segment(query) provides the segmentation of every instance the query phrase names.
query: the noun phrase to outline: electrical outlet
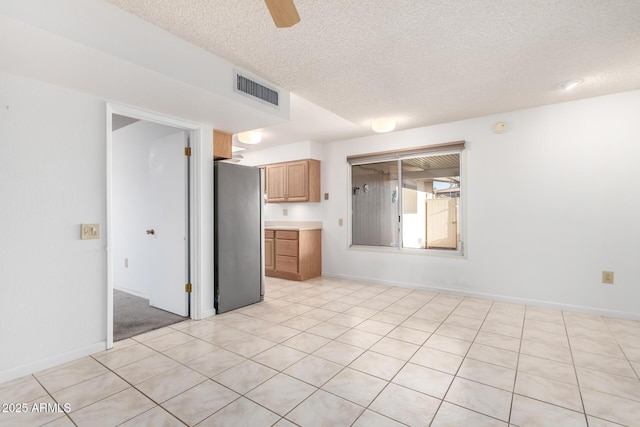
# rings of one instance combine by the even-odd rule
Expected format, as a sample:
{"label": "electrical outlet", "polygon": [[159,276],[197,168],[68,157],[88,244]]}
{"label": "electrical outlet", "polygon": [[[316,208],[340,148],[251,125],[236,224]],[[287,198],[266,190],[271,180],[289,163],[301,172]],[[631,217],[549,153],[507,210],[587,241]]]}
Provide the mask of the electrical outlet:
{"label": "electrical outlet", "polygon": [[339,226],[343,226],[343,219],[341,218],[339,218],[338,223]]}
{"label": "electrical outlet", "polygon": [[602,271],[602,283],[609,284],[613,284],[614,282],[614,272],[612,271]]}
{"label": "electrical outlet", "polygon": [[329,200],[329,193],[324,193],[324,200]]}
{"label": "electrical outlet", "polygon": [[100,237],[100,225],[98,224],[81,224],[81,240],[94,239],[99,239]]}
{"label": "electrical outlet", "polygon": [[288,216],[288,209],[282,209],[282,212],[283,216]]}

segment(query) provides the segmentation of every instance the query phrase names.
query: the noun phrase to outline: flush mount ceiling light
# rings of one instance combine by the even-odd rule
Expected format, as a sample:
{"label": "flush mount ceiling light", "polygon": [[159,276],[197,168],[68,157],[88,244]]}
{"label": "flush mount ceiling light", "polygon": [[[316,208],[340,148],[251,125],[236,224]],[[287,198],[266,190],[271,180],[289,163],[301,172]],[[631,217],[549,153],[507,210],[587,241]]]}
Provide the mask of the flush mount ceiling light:
{"label": "flush mount ceiling light", "polygon": [[378,133],[390,132],[394,130],[396,126],[395,120],[391,119],[377,119],[372,122],[372,130]]}
{"label": "flush mount ceiling light", "polygon": [[579,79],[573,79],[561,83],[561,84],[558,85],[564,90],[569,90],[575,87],[583,81]]}
{"label": "flush mount ceiling light", "polygon": [[248,131],[246,132],[238,133],[237,136],[238,141],[245,144],[256,144],[260,143],[262,139],[262,135],[260,132],[256,131]]}

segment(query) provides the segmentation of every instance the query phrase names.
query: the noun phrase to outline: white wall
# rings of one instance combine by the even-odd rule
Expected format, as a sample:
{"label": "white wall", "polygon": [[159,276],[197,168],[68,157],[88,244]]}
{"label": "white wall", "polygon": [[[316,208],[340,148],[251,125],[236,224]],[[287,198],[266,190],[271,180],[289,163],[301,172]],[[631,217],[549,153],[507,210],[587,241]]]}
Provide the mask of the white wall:
{"label": "white wall", "polygon": [[164,138],[177,138],[180,142],[184,142],[184,131],[174,128],[147,121],[139,121],[113,132],[112,141],[112,211],[111,224],[113,241],[112,246],[114,265],[113,287],[148,299],[152,286],[150,272],[149,246],[150,240],[144,231],[150,227],[151,221],[149,208],[150,204],[150,182],[149,163],[152,145]]}
{"label": "white wall", "polygon": [[103,227],[100,240],[80,240],[80,223],[100,223],[104,228],[106,218],[105,151],[105,103],[93,97],[0,72],[0,338],[0,382],[15,376],[104,349],[106,336],[106,241]]}
{"label": "white wall", "polygon": [[[640,168],[636,165],[640,155],[640,121],[636,118],[640,107],[640,90],[394,133],[333,142],[325,145],[322,167],[322,190],[332,196],[318,206],[301,204],[289,209],[289,220],[305,219],[323,214],[323,274],[356,278],[409,286],[437,288],[522,302],[636,318],[640,318],[639,256],[640,252],[640,200],[637,189],[640,185]],[[401,253],[391,250],[362,250],[348,248],[349,201],[350,195],[347,156],[447,142],[466,139],[466,257],[458,258]],[[615,271],[615,285],[601,284],[601,270]],[[492,124],[504,120],[509,127],[503,135],[492,134]],[[344,227],[338,227],[338,218],[344,218]]]}
{"label": "white wall", "polygon": [[240,160],[239,164],[250,166],[258,166],[267,164],[291,161],[303,159],[316,159],[321,160],[323,156],[324,145],[313,141],[304,141],[260,150],[258,145],[256,150],[238,152],[244,157]]}
{"label": "white wall", "polygon": [[[106,345],[107,292],[106,223],[106,121],[105,100],[155,116],[161,115],[192,124],[197,137],[192,140],[193,196],[192,224],[198,229],[192,246],[192,284],[201,294],[194,293],[193,318],[213,315],[213,262],[193,263],[193,259],[213,260],[213,208],[212,127],[234,132],[263,127],[284,121],[289,113],[288,100],[284,98],[280,110],[269,108],[230,91],[233,66],[101,0],[71,0],[72,7],[52,7],[46,0],[12,1],[0,3],[0,35],[3,40],[20,40],[20,43],[0,43],[0,201],[0,333],[3,339],[0,354],[0,382],[104,349]],[[95,241],[79,241],[80,223],[101,223],[102,239]]]}
{"label": "white wall", "polygon": [[[106,136],[106,102],[97,97],[0,71],[0,337],[0,383],[30,373],[106,349],[107,315]],[[192,246],[192,261],[198,258],[205,260],[198,266],[192,264],[192,282],[201,295],[194,294],[193,318],[202,318],[213,314],[213,263],[205,261],[213,259],[213,165],[212,126],[200,124],[191,142],[193,152],[192,173],[193,196],[192,225],[199,228]],[[80,241],[80,226],[83,222],[101,224],[101,239]]]}
{"label": "white wall", "polygon": [[[215,315],[214,302],[214,207],[213,138],[213,127],[206,125],[202,125],[198,134],[199,140],[192,142],[192,149],[195,161],[192,162],[192,198],[193,208],[191,214],[191,224],[197,224],[200,231],[195,234],[192,227],[193,238],[191,255],[193,268],[192,273],[192,284],[200,289],[199,294],[192,294],[192,298],[196,298],[192,304],[194,310],[191,314],[191,318],[198,319]],[[193,265],[195,259],[201,259],[199,266]]]}

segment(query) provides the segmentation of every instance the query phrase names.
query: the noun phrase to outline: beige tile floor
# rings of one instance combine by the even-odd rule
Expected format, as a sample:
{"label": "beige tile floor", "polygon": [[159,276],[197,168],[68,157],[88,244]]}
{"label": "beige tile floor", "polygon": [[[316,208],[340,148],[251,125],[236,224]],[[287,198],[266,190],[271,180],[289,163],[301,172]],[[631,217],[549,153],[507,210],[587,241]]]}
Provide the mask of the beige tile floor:
{"label": "beige tile floor", "polygon": [[640,426],[640,322],[431,292],[325,278],[299,283],[269,278],[264,302],[201,321],[187,321],[116,343],[115,348],[0,385],[0,402],[69,404],[71,412],[0,413],[0,425],[5,426],[269,426],[573,426]]}

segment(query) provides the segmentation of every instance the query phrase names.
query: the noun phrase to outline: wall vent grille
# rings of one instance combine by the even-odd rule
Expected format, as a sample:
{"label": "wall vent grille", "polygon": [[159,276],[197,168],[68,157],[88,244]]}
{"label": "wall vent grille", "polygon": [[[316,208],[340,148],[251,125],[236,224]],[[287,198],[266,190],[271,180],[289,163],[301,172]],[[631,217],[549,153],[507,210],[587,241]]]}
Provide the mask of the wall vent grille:
{"label": "wall vent grille", "polygon": [[236,72],[236,91],[240,92],[276,107],[279,107],[279,93],[275,90],[254,81]]}

